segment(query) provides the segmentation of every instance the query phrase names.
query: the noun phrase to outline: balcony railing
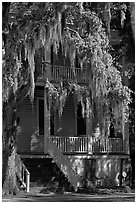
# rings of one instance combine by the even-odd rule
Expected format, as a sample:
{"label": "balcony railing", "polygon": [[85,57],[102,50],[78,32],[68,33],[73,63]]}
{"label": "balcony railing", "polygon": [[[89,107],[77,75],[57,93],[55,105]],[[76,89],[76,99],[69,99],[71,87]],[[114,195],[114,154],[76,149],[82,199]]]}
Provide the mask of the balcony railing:
{"label": "balcony railing", "polygon": [[88,153],[88,152],[97,154],[100,153],[123,153],[123,142],[122,138],[113,138],[105,139],[104,141],[100,140],[100,139],[96,141],[88,142],[88,137],[84,136],[72,137],[66,137],[54,136],[50,136],[51,141],[56,145],[58,149],[59,149],[64,153]]}
{"label": "balcony railing", "polygon": [[60,81],[62,78],[67,79],[74,81],[77,81],[79,83],[86,83],[86,76],[84,71],[82,70],[80,69],[82,68],[74,68],[74,69],[70,67],[64,66],[57,66],[53,65],[55,66],[51,66],[51,80],[52,80],[56,82]]}
{"label": "balcony railing", "polygon": [[55,136],[51,136],[50,138],[52,141],[57,147],[59,149],[63,152],[66,153],[86,153],[88,148],[87,147],[87,137],[83,136],[79,137],[63,137]]}
{"label": "balcony railing", "polygon": [[95,153],[122,153],[123,151],[123,142],[122,138],[108,138],[110,139],[106,139],[103,141],[99,139],[99,140],[93,142],[92,145],[92,152]]}

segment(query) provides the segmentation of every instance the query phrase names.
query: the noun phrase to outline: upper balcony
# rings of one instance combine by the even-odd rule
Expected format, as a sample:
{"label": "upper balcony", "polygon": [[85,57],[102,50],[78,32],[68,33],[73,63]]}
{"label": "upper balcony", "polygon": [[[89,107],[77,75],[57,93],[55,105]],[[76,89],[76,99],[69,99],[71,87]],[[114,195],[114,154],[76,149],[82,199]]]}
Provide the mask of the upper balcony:
{"label": "upper balcony", "polygon": [[72,69],[74,68],[67,66],[62,66],[46,64],[46,69],[43,69],[47,71],[43,71],[42,77],[41,75],[40,78],[39,76],[38,83],[44,83],[45,79],[44,75],[48,76],[49,81],[53,83],[58,83],[63,80],[68,80],[74,82],[76,82],[80,84],[85,84],[86,82],[86,72],[80,68],[76,68]]}
{"label": "upper balcony", "polygon": [[51,81],[55,82],[59,82],[62,79],[67,80],[67,79],[71,81],[77,81],[79,83],[86,83],[86,76],[84,71],[82,70],[80,69],[82,68],[74,68],[74,69],[70,67],[62,66],[55,66],[55,65],[51,67]]}
{"label": "upper balcony", "polygon": [[[44,82],[45,78],[45,73],[47,77],[48,76],[49,81],[54,82],[52,83],[57,83],[63,80],[75,81],[76,82],[80,84],[85,84],[86,82],[86,73],[84,69],[83,70],[80,68],[73,68],[69,66],[62,66],[64,59],[67,65],[70,64],[65,57],[65,60],[64,57],[61,51],[59,51],[58,58],[54,53],[53,61],[54,65],[52,65],[49,63],[45,63],[43,69],[43,73],[41,77],[39,77],[38,82]],[[121,38],[120,34],[118,30],[111,30],[110,37],[110,44],[113,45],[118,45],[122,40],[122,36]],[[58,64],[60,65],[57,65]]]}

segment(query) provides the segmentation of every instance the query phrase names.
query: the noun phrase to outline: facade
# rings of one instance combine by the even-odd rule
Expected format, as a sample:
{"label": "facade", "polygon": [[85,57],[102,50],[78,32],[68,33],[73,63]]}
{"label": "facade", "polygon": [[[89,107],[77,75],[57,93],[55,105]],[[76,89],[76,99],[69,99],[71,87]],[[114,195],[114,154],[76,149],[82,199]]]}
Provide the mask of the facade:
{"label": "facade", "polygon": [[[82,107],[78,102],[74,94],[72,93],[67,97],[62,115],[59,116],[58,110],[54,110],[49,106],[47,98],[47,92],[45,85],[44,77],[41,77],[37,82],[35,90],[35,96],[32,104],[27,96],[22,103],[18,111],[18,116],[17,145],[17,151],[21,158],[25,161],[30,158],[36,159],[37,160],[43,158],[45,162],[49,157],[54,161],[75,189],[78,187],[85,185],[90,186],[94,179],[95,185],[108,186],[118,186],[122,185],[122,173],[124,170],[124,162],[129,158],[128,137],[124,135],[117,137],[112,137],[112,135],[101,140],[99,128],[97,127],[95,132],[92,132],[92,121],[89,115],[82,118]],[[50,53],[47,57],[47,68],[50,81],[52,83],[57,87],[62,77],[70,80],[74,79],[73,71],[70,67],[69,61],[59,52],[58,58],[56,55]],[[86,84],[86,78],[84,73],[78,68],[76,68],[76,76],[78,83]],[[117,44],[117,38],[113,32],[112,39],[112,43]]]}

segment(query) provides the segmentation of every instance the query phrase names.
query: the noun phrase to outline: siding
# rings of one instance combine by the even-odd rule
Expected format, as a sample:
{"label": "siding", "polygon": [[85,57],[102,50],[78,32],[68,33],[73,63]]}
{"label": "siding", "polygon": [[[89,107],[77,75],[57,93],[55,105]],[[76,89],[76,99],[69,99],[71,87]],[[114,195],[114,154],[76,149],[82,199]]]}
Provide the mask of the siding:
{"label": "siding", "polygon": [[57,55],[53,53],[53,58],[51,63],[55,64],[53,65],[64,66],[70,66],[70,59],[69,61],[68,57],[65,57],[61,50],[61,48],[58,53],[58,55]]}
{"label": "siding", "polygon": [[[18,127],[17,136],[17,151],[20,153],[24,154],[39,153],[43,153],[44,151],[44,137],[43,135],[39,135],[38,124],[37,102],[37,97],[43,97],[44,93],[43,94],[43,90],[37,90],[36,88],[35,95],[35,99],[32,106],[29,97],[26,97],[22,103],[18,111],[18,116],[20,120]],[[60,119],[58,115],[56,115],[55,120],[54,129],[55,127],[55,135],[64,136],[76,136],[75,131],[76,127],[75,120],[75,110],[74,106],[73,95],[70,95],[67,99],[65,107],[62,115]]]}
{"label": "siding", "polygon": [[62,116],[59,119],[58,113],[56,114],[55,123],[55,135],[62,136],[74,136],[76,135],[75,131],[76,127],[75,118],[75,109],[74,104],[73,97],[71,94],[67,99],[63,112]]}
{"label": "siding", "polygon": [[[42,153],[44,149],[44,136],[39,136],[38,134],[37,109],[37,99],[34,100],[33,104],[31,104],[29,97],[26,97],[22,103],[18,111],[18,116],[20,119],[19,126],[18,124],[17,139],[17,151],[20,153],[28,154],[37,152]],[[35,92],[35,96],[42,97],[43,95],[43,91],[41,90],[36,90]]]}

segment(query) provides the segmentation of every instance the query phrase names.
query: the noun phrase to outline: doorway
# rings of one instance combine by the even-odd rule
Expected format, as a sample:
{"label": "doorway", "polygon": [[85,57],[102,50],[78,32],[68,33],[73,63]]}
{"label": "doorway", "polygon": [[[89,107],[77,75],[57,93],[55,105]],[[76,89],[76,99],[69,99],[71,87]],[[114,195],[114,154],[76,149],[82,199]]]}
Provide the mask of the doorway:
{"label": "doorway", "polygon": [[86,135],[86,117],[83,117],[82,114],[82,106],[80,102],[77,106],[77,135]]}

